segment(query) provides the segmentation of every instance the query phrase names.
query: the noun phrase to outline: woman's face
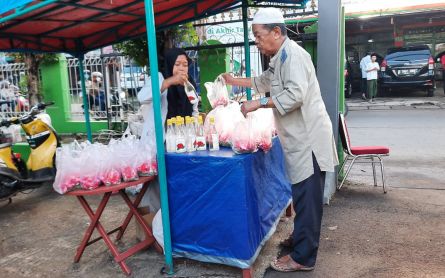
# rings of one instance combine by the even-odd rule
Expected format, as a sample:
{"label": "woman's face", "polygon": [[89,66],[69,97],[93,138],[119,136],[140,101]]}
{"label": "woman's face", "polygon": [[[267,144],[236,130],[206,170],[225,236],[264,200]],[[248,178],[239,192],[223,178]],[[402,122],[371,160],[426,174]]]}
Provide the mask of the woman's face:
{"label": "woman's face", "polygon": [[186,56],[184,55],[179,55],[176,60],[173,69],[173,75],[175,75],[179,73],[182,73],[187,74],[188,72],[188,61]]}

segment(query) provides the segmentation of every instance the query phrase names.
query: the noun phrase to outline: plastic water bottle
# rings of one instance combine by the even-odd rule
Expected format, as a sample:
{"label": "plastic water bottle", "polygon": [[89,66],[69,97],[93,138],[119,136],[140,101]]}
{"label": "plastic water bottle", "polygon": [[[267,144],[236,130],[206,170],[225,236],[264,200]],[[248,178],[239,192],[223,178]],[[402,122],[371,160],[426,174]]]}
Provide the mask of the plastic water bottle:
{"label": "plastic water bottle", "polygon": [[172,153],[175,152],[175,133],[172,119],[168,119],[167,122],[166,141],[166,149],[168,153]]}
{"label": "plastic water bottle", "polygon": [[206,141],[204,129],[203,120],[202,116],[199,116],[197,125],[196,130],[196,149],[200,151],[205,150],[206,150]]}
{"label": "plastic water bottle", "polygon": [[186,152],[186,137],[183,126],[183,120],[182,116],[179,120],[179,124],[177,118],[177,126],[175,142],[175,149],[176,153],[182,153]]}
{"label": "plastic water bottle", "polygon": [[218,151],[219,149],[219,136],[216,129],[215,124],[215,120],[213,116],[211,116],[209,120],[210,124],[209,129],[209,150],[212,151]]}
{"label": "plastic water bottle", "polygon": [[195,130],[192,119],[191,117],[186,117],[186,128],[185,126],[186,134],[186,146],[187,152],[193,152],[196,150],[195,147],[195,139],[196,135],[195,134]]}

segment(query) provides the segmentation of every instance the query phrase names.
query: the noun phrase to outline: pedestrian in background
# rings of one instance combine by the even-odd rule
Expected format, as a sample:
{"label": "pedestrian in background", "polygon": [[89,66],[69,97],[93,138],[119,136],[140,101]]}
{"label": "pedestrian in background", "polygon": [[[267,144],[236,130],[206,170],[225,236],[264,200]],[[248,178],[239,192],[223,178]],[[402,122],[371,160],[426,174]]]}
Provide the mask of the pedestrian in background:
{"label": "pedestrian in background", "polygon": [[367,74],[367,89],[369,101],[372,102],[373,100],[377,95],[377,80],[378,72],[380,69],[379,65],[376,61],[377,56],[375,55],[377,54],[372,54],[371,57],[371,61],[367,66],[366,70]]}
{"label": "pedestrian in background", "polygon": [[370,54],[372,54],[368,51],[366,54],[366,56],[361,59],[360,63],[360,67],[362,75],[361,89],[362,95],[362,99],[366,100],[367,98],[367,65],[371,62],[371,58]]}

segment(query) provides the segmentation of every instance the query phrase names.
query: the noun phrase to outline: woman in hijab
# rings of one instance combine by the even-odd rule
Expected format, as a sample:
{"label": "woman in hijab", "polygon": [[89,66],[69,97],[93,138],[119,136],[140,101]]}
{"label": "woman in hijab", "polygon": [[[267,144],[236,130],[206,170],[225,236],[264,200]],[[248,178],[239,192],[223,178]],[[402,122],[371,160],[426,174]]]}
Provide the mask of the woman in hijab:
{"label": "woman in hijab", "polygon": [[[194,105],[191,104],[186,94],[184,84],[188,81],[196,88],[195,82],[189,77],[188,72],[190,61],[183,49],[172,48],[166,51],[164,57],[164,72],[158,74],[161,96],[161,111],[163,126],[167,119],[178,116],[191,116],[197,113],[197,103]],[[138,93],[137,97],[141,104],[141,109],[144,120],[143,129],[141,136],[141,140],[152,146],[153,149],[156,149],[156,140],[153,115],[152,90],[151,83],[151,79],[148,79],[145,85]],[[160,207],[159,190],[159,183],[155,179],[149,187],[140,204],[141,207],[149,207],[150,211],[154,212],[158,211]]]}
{"label": "woman in hijab", "polygon": [[[196,88],[194,80],[188,74],[190,60],[183,49],[172,48],[166,51],[164,55],[164,70],[163,74],[159,73],[159,80],[161,96],[161,111],[163,124],[169,118],[180,116],[190,116],[198,114],[197,103],[194,105],[191,104],[186,94],[184,84],[188,81]],[[154,143],[155,138],[154,129],[152,95],[151,79],[148,79],[145,85],[138,93],[138,99],[142,105],[141,108],[145,123],[143,132],[141,136],[143,140],[147,140]]]}
{"label": "woman in hijab", "polygon": [[[183,49],[174,48],[166,51],[164,56],[165,62],[164,76],[166,85],[168,89],[167,97],[168,103],[168,108],[167,117],[168,119],[173,117],[180,116],[184,117],[193,115],[194,109],[193,105],[189,101],[185,91],[184,84],[187,80],[196,88],[196,85],[194,81],[188,74],[190,60]],[[179,75],[184,82],[179,85],[170,85],[169,79],[172,77]]]}

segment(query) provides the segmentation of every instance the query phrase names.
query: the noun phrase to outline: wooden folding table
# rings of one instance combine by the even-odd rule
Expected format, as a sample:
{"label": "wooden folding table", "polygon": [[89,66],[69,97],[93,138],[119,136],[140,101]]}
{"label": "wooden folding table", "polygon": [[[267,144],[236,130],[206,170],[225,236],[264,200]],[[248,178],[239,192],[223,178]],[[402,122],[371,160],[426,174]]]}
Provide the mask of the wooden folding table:
{"label": "wooden folding table", "polygon": [[[66,195],[76,196],[90,218],[92,222],[87,229],[80,245],[77,250],[74,260],[75,264],[79,261],[86,247],[102,239],[103,239],[113,256],[116,262],[118,263],[125,274],[130,275],[131,271],[125,262],[128,257],[145,248],[154,245],[157,250],[162,253],[161,247],[156,242],[153,236],[151,228],[146,224],[137,209],[143,196],[147,190],[150,183],[155,177],[141,177],[138,181],[125,182],[118,185],[108,186],[103,186],[93,190],[77,190],[66,193]],[[117,192],[127,204],[129,211],[123,223],[118,227],[108,232],[104,228],[100,222],[102,214],[112,194]],[[119,252],[116,246],[110,238],[111,233],[119,232],[115,240],[120,240],[128,226],[130,221],[133,216],[141,226],[146,235],[145,239],[123,252]],[[85,197],[92,195],[104,195],[97,208],[96,213],[92,210]],[[144,184],[133,202],[130,199],[124,190],[128,187],[133,186],[140,184]],[[99,232],[100,236],[91,240],[90,239],[95,229]]]}

